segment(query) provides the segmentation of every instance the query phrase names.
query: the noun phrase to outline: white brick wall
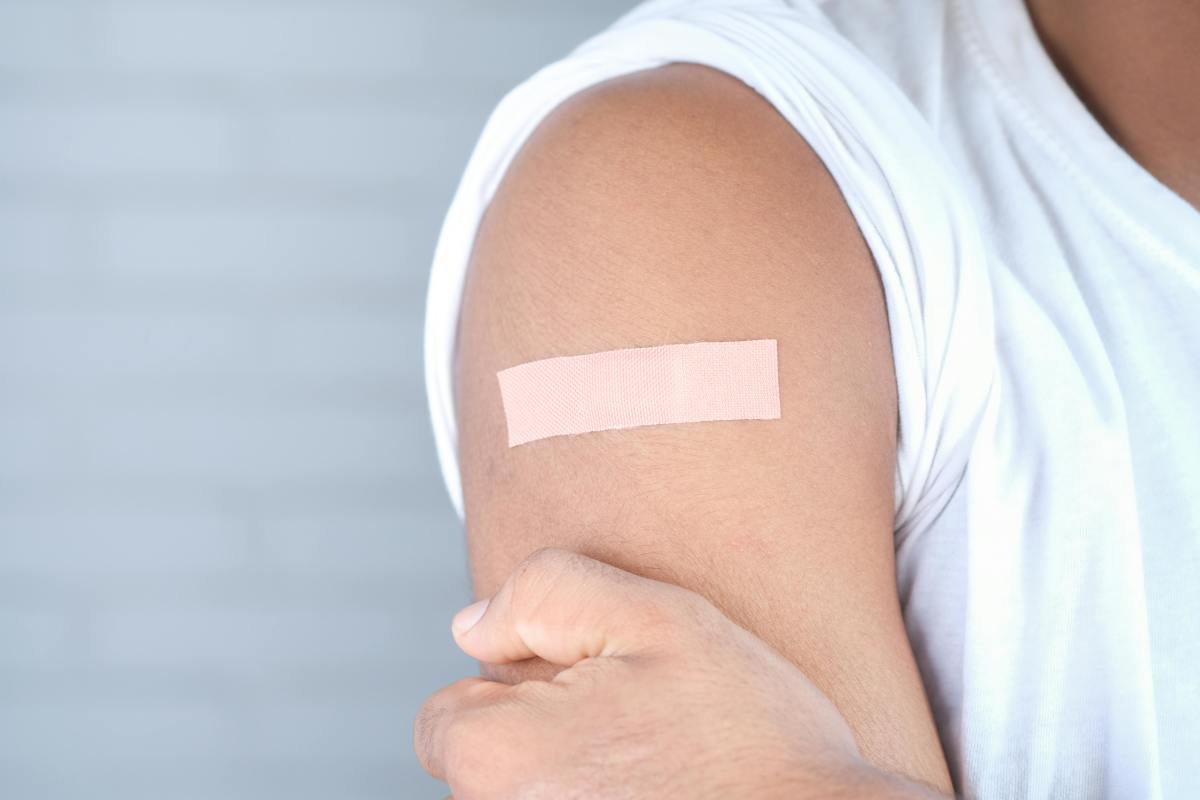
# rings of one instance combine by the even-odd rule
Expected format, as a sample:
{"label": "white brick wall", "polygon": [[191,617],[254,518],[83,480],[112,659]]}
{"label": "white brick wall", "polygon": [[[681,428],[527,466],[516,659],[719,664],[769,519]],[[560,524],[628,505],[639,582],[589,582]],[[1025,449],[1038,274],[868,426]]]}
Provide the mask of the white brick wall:
{"label": "white brick wall", "polygon": [[436,472],[421,381],[421,305],[436,229],[481,124],[502,91],[613,18],[632,0],[569,4],[546,0],[0,0],[0,799],[442,798],[444,790],[422,774],[409,753],[411,715],[425,693],[473,670],[446,634],[449,615],[468,599],[461,537]]}

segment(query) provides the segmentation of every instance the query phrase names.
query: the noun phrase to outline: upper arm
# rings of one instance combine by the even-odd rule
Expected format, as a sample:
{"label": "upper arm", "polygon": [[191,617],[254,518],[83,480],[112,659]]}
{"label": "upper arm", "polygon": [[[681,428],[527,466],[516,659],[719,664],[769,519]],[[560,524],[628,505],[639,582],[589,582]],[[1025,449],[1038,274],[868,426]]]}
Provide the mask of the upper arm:
{"label": "upper arm", "polygon": [[[478,594],[491,594],[520,559],[539,546],[558,545],[698,591],[793,661],[835,702],[854,730],[864,754],[878,765],[948,789],[949,779],[903,624],[896,589],[892,532],[897,403],[884,296],[869,252],[832,178],[804,140],[757,94],[729,76],[695,65],[671,65],[603,83],[567,100],[543,121],[511,165],[480,225],[469,268],[460,324],[456,388],[461,467],[472,570]],[[542,440],[509,449],[496,371],[537,358],[661,344],[739,339],[777,339],[782,419],[656,426]]]}

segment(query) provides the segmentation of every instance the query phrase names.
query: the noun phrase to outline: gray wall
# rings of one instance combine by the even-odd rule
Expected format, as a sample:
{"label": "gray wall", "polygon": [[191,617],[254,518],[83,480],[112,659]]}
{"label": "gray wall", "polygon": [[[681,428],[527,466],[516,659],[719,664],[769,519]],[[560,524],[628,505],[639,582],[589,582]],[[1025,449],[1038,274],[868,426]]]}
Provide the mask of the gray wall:
{"label": "gray wall", "polygon": [[565,3],[557,0],[0,0],[0,798],[47,798],[441,798],[444,788],[423,776],[410,753],[410,719],[424,694],[474,670],[448,638],[448,618],[468,597],[461,535],[436,471],[422,385],[420,341],[423,292],[437,227],[483,119],[507,87],[615,17],[630,2]]}

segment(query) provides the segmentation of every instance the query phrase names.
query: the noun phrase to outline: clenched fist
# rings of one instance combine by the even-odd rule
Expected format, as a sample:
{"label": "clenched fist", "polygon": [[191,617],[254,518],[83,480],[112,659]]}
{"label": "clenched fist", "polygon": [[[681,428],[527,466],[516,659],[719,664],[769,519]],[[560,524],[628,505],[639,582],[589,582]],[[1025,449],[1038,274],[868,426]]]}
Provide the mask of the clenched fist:
{"label": "clenched fist", "polygon": [[872,768],[861,758],[847,725],[831,702],[791,663],[696,594],[673,585],[643,578],[575,553],[546,548],[525,559],[494,597],[465,608],[451,625],[458,645],[483,663],[504,664],[538,657],[565,668],[549,681],[531,680],[511,685],[470,677],[438,691],[425,702],[414,724],[415,749],[428,773],[448,782],[456,800],[490,800],[504,798],[685,798],[689,800],[828,797],[939,797],[933,791]]}

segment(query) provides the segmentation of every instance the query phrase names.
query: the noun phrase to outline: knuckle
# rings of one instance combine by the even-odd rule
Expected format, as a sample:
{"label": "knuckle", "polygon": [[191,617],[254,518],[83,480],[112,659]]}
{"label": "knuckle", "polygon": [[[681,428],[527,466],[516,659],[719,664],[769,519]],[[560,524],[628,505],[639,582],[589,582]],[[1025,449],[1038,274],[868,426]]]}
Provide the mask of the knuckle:
{"label": "knuckle", "polygon": [[432,697],[425,701],[415,717],[413,725],[413,742],[414,750],[423,768],[428,772],[433,773],[441,769],[441,765],[435,762],[435,756],[439,724],[447,712],[445,708],[434,703]]}
{"label": "knuckle", "polygon": [[524,577],[534,579],[557,575],[576,566],[584,558],[577,553],[557,547],[543,547],[536,550],[524,559],[518,568],[518,574]]}
{"label": "knuckle", "polygon": [[499,714],[483,709],[476,709],[459,715],[447,725],[443,744],[446,774],[448,779],[468,796],[509,796],[513,794],[506,789],[521,779],[526,771],[522,768],[520,755],[531,744],[523,731],[513,730],[511,725],[506,723],[509,714]]}
{"label": "knuckle", "polygon": [[557,687],[550,681],[532,680],[534,681],[524,681],[511,687],[504,702],[510,707],[515,707],[530,711],[544,705]]}
{"label": "knuckle", "polygon": [[711,629],[719,613],[714,605],[705,597],[695,592],[673,585],[667,586],[650,613],[652,624],[661,632],[665,643],[674,643],[685,640],[689,640]]}
{"label": "knuckle", "polygon": [[443,749],[447,772],[461,778],[471,762],[464,758],[464,754],[474,752],[474,745],[482,743],[478,715],[472,712],[458,715],[446,723],[443,735]]}
{"label": "knuckle", "polygon": [[458,784],[466,786],[498,778],[494,773],[496,765],[510,761],[509,749],[520,739],[507,729],[506,720],[507,715],[492,709],[475,709],[459,715],[447,726],[444,742],[444,749],[447,773]]}
{"label": "knuckle", "polygon": [[586,557],[574,552],[554,547],[545,547],[535,551],[523,560],[513,572],[513,594],[536,605],[557,587],[586,572],[592,561]]}
{"label": "knuckle", "polygon": [[413,720],[413,747],[420,763],[431,774],[441,773],[447,770],[447,749],[464,714],[460,707],[462,700],[483,698],[494,687],[488,682],[478,678],[466,678],[441,688],[425,699]]}

